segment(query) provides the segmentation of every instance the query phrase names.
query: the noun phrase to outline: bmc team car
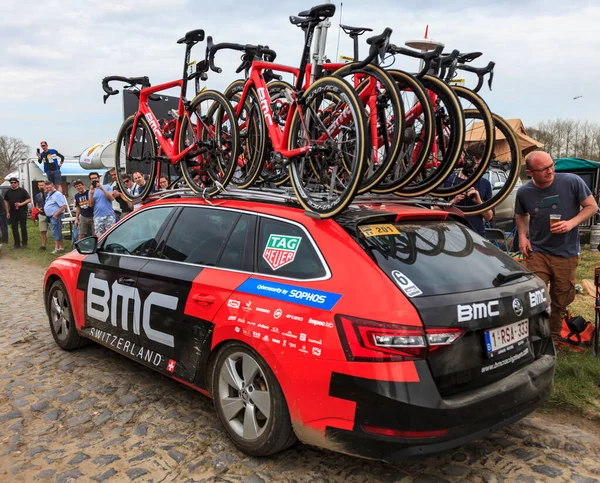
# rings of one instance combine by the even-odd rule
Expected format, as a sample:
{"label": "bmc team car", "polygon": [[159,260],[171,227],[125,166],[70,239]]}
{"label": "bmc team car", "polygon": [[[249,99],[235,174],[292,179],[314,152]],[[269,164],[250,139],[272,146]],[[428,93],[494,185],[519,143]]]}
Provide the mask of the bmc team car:
{"label": "bmc team car", "polygon": [[388,460],[441,451],[484,436],[527,415],[546,400],[551,390],[556,358],[548,324],[548,295],[542,281],[465,226],[463,218],[446,212],[395,203],[357,202],[334,219],[313,219],[283,196],[245,193],[227,193],[210,202],[181,193],[150,202],[119,223],[99,240],[90,237],[79,242],[76,250],[53,261],[43,282],[45,302],[54,339],[62,349],[73,350],[92,340],[212,397],[219,418],[235,445],[249,455],[269,455],[291,446],[296,440],[360,456]]}

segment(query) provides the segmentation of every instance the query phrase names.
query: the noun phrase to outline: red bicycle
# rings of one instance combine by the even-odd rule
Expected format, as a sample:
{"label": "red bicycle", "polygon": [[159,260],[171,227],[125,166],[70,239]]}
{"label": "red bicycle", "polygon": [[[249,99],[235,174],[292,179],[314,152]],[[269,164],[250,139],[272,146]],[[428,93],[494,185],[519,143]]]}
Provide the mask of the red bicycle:
{"label": "red bicycle", "polygon": [[[254,60],[235,109],[238,123],[242,125],[242,162],[237,164],[235,178],[246,181],[240,187],[249,187],[257,177],[262,164],[262,157],[268,139],[272,146],[271,161],[283,167],[288,167],[292,186],[300,204],[309,212],[315,213],[321,218],[331,217],[343,210],[352,200],[357,191],[362,178],[366,156],[367,139],[363,110],[359,97],[347,82],[337,77],[327,76],[320,78],[306,89],[302,89],[308,62],[313,32],[318,23],[335,14],[335,5],[325,4],[299,14],[307,24],[305,31],[305,44],[299,69],[262,60]],[[287,72],[296,75],[297,81],[295,89],[288,94],[290,106],[282,129],[276,121],[268,88],[263,75],[265,71]],[[221,43],[211,47],[209,57],[210,69],[221,72],[214,64],[214,57],[217,51],[224,49],[240,50],[240,44]],[[273,51],[264,46],[256,55],[276,57]]]}
{"label": "red bicycle", "polygon": [[[198,78],[206,81],[208,66],[206,58],[197,64],[195,71],[188,73],[192,46],[204,40],[204,30],[192,30],[176,43],[186,45],[184,68],[182,79],[151,87],[148,77],[131,77],[111,76],[103,79],[102,85],[105,92],[104,101],[120,92],[110,88],[109,81],[125,82],[139,98],[138,111],[123,122],[116,139],[115,166],[117,170],[117,181],[121,192],[129,201],[138,202],[156,188],[161,163],[177,164],[188,186],[195,192],[204,196],[211,196],[222,190],[229,182],[234,172],[239,146],[239,133],[232,106],[220,92],[206,90],[200,93],[190,102],[185,99],[188,81]],[[156,99],[155,93],[180,86],[180,96],[174,125],[167,121],[163,127],[149,106],[149,100]],[[122,180],[122,176],[137,171],[148,176],[148,181],[136,196],[130,193]]]}

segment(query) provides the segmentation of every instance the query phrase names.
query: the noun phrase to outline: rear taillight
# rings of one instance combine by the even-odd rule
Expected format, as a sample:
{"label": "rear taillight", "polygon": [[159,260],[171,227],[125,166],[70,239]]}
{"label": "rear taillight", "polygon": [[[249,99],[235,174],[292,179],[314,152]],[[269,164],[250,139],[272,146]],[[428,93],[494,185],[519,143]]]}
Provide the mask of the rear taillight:
{"label": "rear taillight", "polygon": [[338,331],[347,359],[353,361],[399,361],[424,359],[431,353],[457,341],[465,330],[454,328],[440,328],[430,329],[386,323],[337,314],[335,318]]}
{"label": "rear taillight", "polygon": [[447,429],[434,430],[430,431],[417,431],[399,430],[388,428],[384,428],[367,425],[362,425],[362,428],[365,432],[380,435],[393,437],[422,439],[429,438],[442,437],[449,433]]}

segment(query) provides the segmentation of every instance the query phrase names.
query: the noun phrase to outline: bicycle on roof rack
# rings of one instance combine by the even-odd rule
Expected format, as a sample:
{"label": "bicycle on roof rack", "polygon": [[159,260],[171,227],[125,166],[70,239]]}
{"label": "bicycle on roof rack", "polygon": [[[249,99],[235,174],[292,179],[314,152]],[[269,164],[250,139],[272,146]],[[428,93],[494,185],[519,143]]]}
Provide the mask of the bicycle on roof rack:
{"label": "bicycle on roof rack", "polygon": [[[313,33],[318,24],[335,13],[335,5],[328,4],[315,7],[298,15],[306,23],[304,48],[299,69],[260,60],[253,60],[248,77],[235,109],[237,118],[243,132],[253,134],[252,143],[245,142],[243,168],[247,175],[243,187],[250,186],[259,175],[267,140],[272,144],[274,162],[288,169],[292,186],[299,202],[309,215],[313,214],[321,218],[334,216],[348,206],[359,188],[363,175],[367,150],[366,124],[360,100],[353,88],[345,81],[337,77],[329,76],[322,77],[303,90]],[[274,120],[271,100],[266,82],[262,74],[266,70],[296,74],[296,84],[290,95],[290,108],[282,129]],[[214,57],[217,51],[224,49],[243,50],[245,45],[224,43],[215,45],[210,49],[209,64],[212,70],[221,72],[214,64]]]}
{"label": "bicycle on roof rack", "polygon": [[[105,92],[104,103],[110,96],[118,94],[119,90],[113,90],[108,84],[113,81],[124,82],[139,98],[138,111],[123,122],[116,139],[115,164],[119,189],[125,198],[135,203],[144,199],[156,187],[161,163],[178,165],[187,184],[195,193],[205,196],[211,196],[223,189],[232,177],[239,150],[239,134],[232,106],[219,91],[203,90],[190,102],[186,98],[188,82],[195,79],[197,91],[199,79],[206,80],[208,69],[206,58],[197,64],[195,70],[189,73],[191,48],[204,39],[205,32],[201,29],[188,32],[177,43],[186,45],[183,75],[181,79],[152,87],[147,77],[134,77],[110,76],[103,79],[102,86]],[[175,87],[181,88],[174,126],[161,126],[149,105],[149,100],[156,100],[156,93]],[[136,171],[149,175],[149,180],[137,194],[132,194],[125,186],[122,177],[125,173],[130,174]]]}

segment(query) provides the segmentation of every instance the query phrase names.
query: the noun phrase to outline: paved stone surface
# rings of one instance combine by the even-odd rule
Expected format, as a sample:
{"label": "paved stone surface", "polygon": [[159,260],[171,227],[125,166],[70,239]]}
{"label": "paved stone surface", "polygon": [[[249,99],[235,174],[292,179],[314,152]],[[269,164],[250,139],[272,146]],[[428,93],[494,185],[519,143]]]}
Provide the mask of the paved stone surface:
{"label": "paved stone surface", "polygon": [[42,301],[41,282],[44,270],[10,261],[5,252],[1,261],[0,303],[0,481],[178,481],[243,482],[252,483],[288,481],[302,482],[333,481],[355,482],[382,481],[444,482],[449,481],[498,482],[516,481],[525,482],[553,481],[600,482],[600,434],[568,424],[559,424],[551,415],[538,413],[484,439],[434,457],[393,464],[365,460],[300,445],[271,458],[250,458],[236,450],[220,427],[210,400],[183,385],[155,373],[109,350],[94,344],[74,352],[61,352],[52,339]]}

